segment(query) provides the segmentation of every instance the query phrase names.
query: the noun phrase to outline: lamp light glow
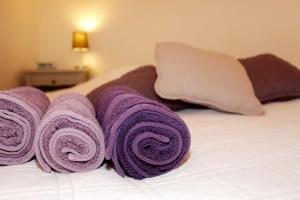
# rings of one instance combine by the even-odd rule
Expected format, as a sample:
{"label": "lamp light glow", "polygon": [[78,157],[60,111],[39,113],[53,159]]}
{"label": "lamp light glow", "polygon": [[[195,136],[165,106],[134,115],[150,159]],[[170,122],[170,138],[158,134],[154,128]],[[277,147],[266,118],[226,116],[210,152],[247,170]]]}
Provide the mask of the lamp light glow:
{"label": "lamp light glow", "polygon": [[79,22],[79,27],[80,29],[88,32],[92,32],[98,29],[99,22],[98,22],[96,17],[93,17],[89,16],[91,17],[86,17],[82,18]]}

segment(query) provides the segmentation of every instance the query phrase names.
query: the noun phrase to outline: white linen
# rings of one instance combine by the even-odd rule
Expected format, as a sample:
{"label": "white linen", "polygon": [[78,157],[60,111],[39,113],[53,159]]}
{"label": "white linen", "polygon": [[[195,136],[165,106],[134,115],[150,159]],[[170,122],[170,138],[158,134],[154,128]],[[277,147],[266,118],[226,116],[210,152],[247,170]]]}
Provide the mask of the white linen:
{"label": "white linen", "polygon": [[86,95],[94,89],[101,85],[106,83],[117,78],[118,78],[128,72],[135,69],[140,66],[143,66],[141,65],[131,65],[133,66],[122,67],[106,72],[103,74],[91,79],[88,81],[84,83],[78,85],[71,88],[64,89],[58,90],[52,92],[48,92],[47,95],[50,99],[51,100],[66,92],[75,92],[79,93],[83,95]]}
{"label": "white linen", "polygon": [[192,143],[189,158],[182,166],[175,170],[159,177],[151,178],[140,181],[129,178],[120,178],[113,169],[106,164],[97,170],[84,173],[63,174],[53,173],[49,174],[42,172],[34,161],[18,166],[0,167],[0,200],[41,200],[67,200],[116,199],[129,200],[152,199],[185,200],[189,199],[210,200],[299,200],[300,198],[300,99],[286,102],[268,104],[264,106],[267,115],[259,117],[253,117],[221,113],[213,110],[186,110],[178,113],[186,121],[192,136]]}

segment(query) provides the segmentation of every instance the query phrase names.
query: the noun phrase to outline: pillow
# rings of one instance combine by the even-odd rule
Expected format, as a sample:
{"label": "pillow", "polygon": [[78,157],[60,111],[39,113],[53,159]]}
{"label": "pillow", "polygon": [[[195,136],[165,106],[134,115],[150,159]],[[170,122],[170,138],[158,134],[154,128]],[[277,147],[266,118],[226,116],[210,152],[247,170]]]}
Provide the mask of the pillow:
{"label": "pillow", "polygon": [[125,85],[139,92],[143,95],[150,99],[155,100],[165,105],[171,109],[172,110],[180,110],[188,107],[189,105],[190,104],[177,100],[169,100],[161,98],[155,93],[154,86],[155,81],[157,77],[156,71],[154,66],[150,65],[146,65],[129,72],[118,79],[116,79],[105,84],[95,89],[86,96],[91,100],[91,102],[95,105],[99,93],[105,89],[112,86],[121,85]]}
{"label": "pillow", "polygon": [[262,106],[256,97],[253,88],[245,70],[241,64],[234,58],[224,54],[203,50],[197,49],[187,45],[176,43],[167,42],[157,44],[156,52],[157,68],[157,73],[158,77],[155,83],[155,89],[158,95],[163,98],[175,100],[181,100],[188,102],[206,106],[228,112],[249,115],[260,115],[264,113]]}
{"label": "pillow", "polygon": [[263,103],[279,100],[286,100],[294,98],[300,97],[300,70],[291,64],[271,54],[263,54],[258,56],[242,59],[239,60],[246,70],[248,74],[254,88],[257,98]]}

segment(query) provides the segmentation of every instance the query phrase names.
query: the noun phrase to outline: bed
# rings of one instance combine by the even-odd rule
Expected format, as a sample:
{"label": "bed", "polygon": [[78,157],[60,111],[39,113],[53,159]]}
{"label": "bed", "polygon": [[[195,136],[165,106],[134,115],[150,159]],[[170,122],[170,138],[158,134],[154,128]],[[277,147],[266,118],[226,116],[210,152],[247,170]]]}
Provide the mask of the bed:
{"label": "bed", "polygon": [[[168,199],[176,200],[187,199],[218,200],[296,200],[300,198],[300,99],[290,101],[265,104],[266,115],[258,117],[244,116],[232,114],[226,114],[208,109],[204,110],[189,109],[178,112],[187,124],[190,130],[192,138],[191,149],[188,158],[178,169],[161,176],[140,181],[129,178],[120,178],[110,165],[105,164],[100,168],[91,172],[67,174],[51,173],[45,173],[38,166],[35,159],[23,165],[4,167],[0,167],[0,200],[21,200],[32,199],[55,200],[124,199]],[[95,86],[106,82],[134,68],[134,66],[107,73],[84,84],[66,90],[79,92],[85,94]],[[49,92],[48,96],[52,99],[65,91]]]}

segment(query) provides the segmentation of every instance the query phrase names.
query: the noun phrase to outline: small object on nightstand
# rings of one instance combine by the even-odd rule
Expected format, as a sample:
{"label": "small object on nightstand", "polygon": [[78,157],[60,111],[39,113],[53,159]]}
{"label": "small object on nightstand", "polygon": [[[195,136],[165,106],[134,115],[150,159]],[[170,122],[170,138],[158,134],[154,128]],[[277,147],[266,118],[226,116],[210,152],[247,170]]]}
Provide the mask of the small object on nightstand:
{"label": "small object on nightstand", "polygon": [[45,91],[49,91],[57,89],[65,88],[77,85],[86,81],[89,79],[89,73],[87,69],[64,70],[55,70],[57,69],[48,70],[44,69],[46,70],[36,70],[26,71],[24,72],[25,84],[27,86],[31,86],[39,88]]}
{"label": "small object on nightstand", "polygon": [[56,64],[51,62],[38,62],[36,66],[37,66],[37,69],[42,70],[48,69],[48,70],[52,69],[56,69]]}

